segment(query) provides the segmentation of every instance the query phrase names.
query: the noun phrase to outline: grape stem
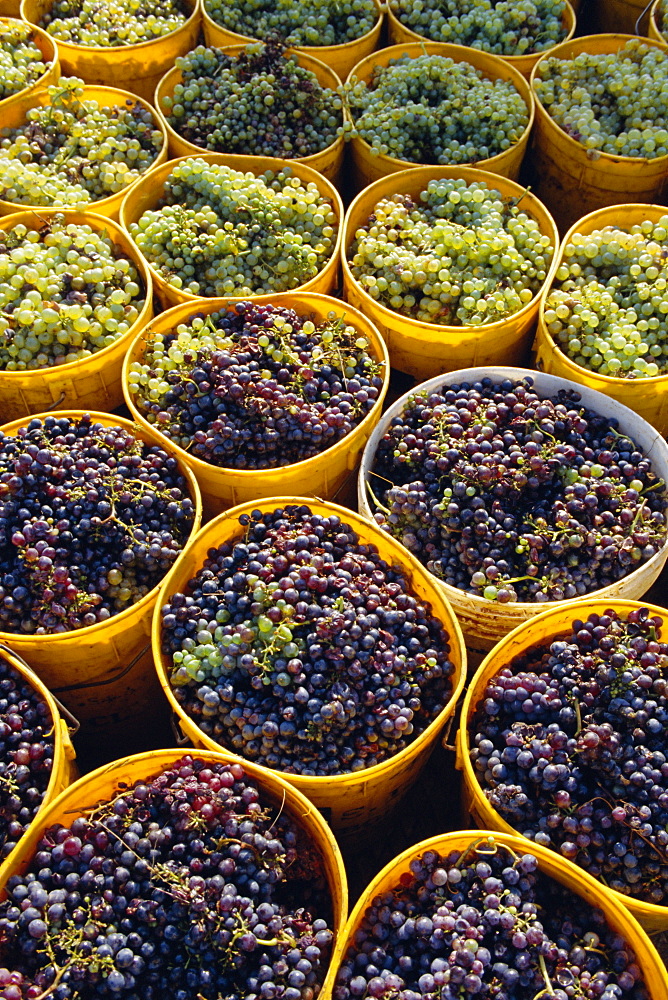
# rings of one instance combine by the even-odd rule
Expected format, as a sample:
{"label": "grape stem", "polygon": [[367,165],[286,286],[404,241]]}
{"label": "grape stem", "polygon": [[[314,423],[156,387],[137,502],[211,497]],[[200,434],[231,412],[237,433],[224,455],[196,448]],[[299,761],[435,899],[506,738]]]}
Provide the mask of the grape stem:
{"label": "grape stem", "polygon": [[375,495],[368,480],[365,483],[367,489],[373,501],[377,508],[381,510],[389,516],[391,512],[390,509],[380,503],[380,502]]}
{"label": "grape stem", "polygon": [[538,959],[540,970],[546,985],[535,996],[532,1000],[538,1000],[545,996],[555,996],[556,994],[548,973],[544,955],[540,954]]}

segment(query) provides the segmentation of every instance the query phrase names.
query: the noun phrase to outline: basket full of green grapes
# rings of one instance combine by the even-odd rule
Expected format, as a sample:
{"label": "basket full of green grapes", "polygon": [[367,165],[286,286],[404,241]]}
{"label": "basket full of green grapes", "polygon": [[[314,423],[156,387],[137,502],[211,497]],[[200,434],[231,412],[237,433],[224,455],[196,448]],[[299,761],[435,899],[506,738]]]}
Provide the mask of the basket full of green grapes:
{"label": "basket full of green grapes", "polygon": [[42,30],[17,19],[0,17],[0,109],[6,109],[6,102],[19,94],[23,96],[28,92],[44,88],[56,80],[59,74],[58,52],[55,43]]}
{"label": "basket full of green grapes", "polygon": [[419,42],[392,46],[373,53],[355,66],[345,83],[345,98],[350,120],[343,126],[351,142],[354,184],[359,189],[374,180],[414,165],[434,164],[456,168],[461,165],[473,165],[517,180],[533,121],[533,101],[528,83],[519,72],[496,56],[463,46],[429,42]]}
{"label": "basket full of green grapes", "polygon": [[267,40],[276,38],[284,44],[323,61],[343,80],[358,61],[368,55],[377,47],[383,21],[383,11],[380,0],[337,0],[336,4],[328,0],[282,0],[281,4],[270,0],[206,0],[203,4],[203,25],[206,44],[210,46],[224,46],[246,42],[252,39]]}
{"label": "basket full of green grapes", "polygon": [[472,168],[460,168],[455,178],[442,167],[420,167],[378,180],[356,196],[345,217],[342,249],[345,298],[373,320],[387,342],[392,366],[420,380],[469,365],[514,363],[527,355],[535,324],[540,292],[549,280],[558,241],[557,229],[546,208],[530,193],[508,179]]}
{"label": "basket full of green grapes", "polygon": [[664,86],[668,69],[668,47],[658,42],[625,35],[601,34],[566,41],[542,57],[533,70],[531,83],[536,102],[536,120],[530,161],[533,189],[553,213],[562,233],[588,212],[614,204],[660,202],[668,164],[668,92]]}
{"label": "basket full of green grapes", "polygon": [[197,0],[107,0],[103,5],[95,0],[23,0],[22,17],[41,28],[57,43],[64,73],[82,77],[89,84],[122,87],[151,102],[157,82],[173,64],[176,57],[186,53],[197,44],[201,15]]}
{"label": "basket full of green grapes", "polygon": [[342,203],[336,188],[319,173],[302,163],[267,157],[237,157],[239,169],[231,168],[223,154],[207,153],[197,157],[181,157],[152,170],[123,201],[120,221],[150,266],[158,293],[166,306],[194,300],[195,296],[253,298],[294,290],[328,293],[336,286]]}
{"label": "basket full of green grapes", "polygon": [[149,168],[166,157],[167,147],[166,136],[154,110],[145,101],[124,91],[105,87],[88,87],[77,77],[62,77],[54,85],[12,102],[3,115],[0,131],[0,214],[10,214],[23,209],[45,207],[88,208],[115,219],[123,196]]}
{"label": "basket full of green grapes", "polygon": [[573,35],[576,25],[574,10],[567,0],[439,0],[391,0],[388,12],[389,39],[392,43],[425,40],[470,46],[505,58],[528,78],[534,65],[543,53]]}
{"label": "basket full of green grapes", "polygon": [[663,206],[638,204],[600,209],[576,223],[564,238],[551,289],[541,304],[535,347],[538,365],[544,370],[594,388],[629,406],[665,434],[668,428],[668,301],[665,264],[668,257],[668,214]]}
{"label": "basket full of green grapes", "polygon": [[147,266],[119,225],[94,213],[82,213],[69,209],[43,209],[0,217],[0,424],[32,413],[75,406],[111,411],[122,404],[121,371],[125,351],[140,326],[152,316],[152,279]]}

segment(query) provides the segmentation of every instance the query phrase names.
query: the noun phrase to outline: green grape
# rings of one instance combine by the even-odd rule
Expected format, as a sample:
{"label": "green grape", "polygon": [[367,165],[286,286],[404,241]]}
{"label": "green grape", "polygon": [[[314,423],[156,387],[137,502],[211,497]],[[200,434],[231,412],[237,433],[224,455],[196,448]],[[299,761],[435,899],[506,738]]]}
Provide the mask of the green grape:
{"label": "green grape", "polygon": [[173,96],[163,100],[163,110],[171,127],[190,143],[212,151],[291,158],[309,156],[330,146],[342,130],[342,100],[334,90],[321,87],[314,73],[299,66],[296,58],[285,55],[281,43],[250,43],[237,57],[228,56],[221,49],[198,47],[186,56],[177,58],[176,63],[182,74],[182,82],[175,86]]}
{"label": "green grape", "polygon": [[668,372],[668,213],[656,223],[648,220],[627,229],[609,225],[586,235],[575,233],[563,250],[563,257],[545,304],[544,319],[547,329],[563,352],[579,366],[610,377],[633,379],[653,377]]}
{"label": "green grape", "polygon": [[104,5],[97,0],[55,0],[51,8],[44,13],[38,24],[57,39],[68,43],[96,47],[115,47],[137,44],[156,39],[175,31],[182,26],[190,15],[190,10],[182,0],[160,0],[159,4],[151,0],[105,0]]}
{"label": "green grape", "polygon": [[347,256],[353,276],[370,296],[387,307],[419,321],[448,326],[483,326],[513,315],[531,301],[546,278],[554,248],[548,236],[541,233],[538,224],[512,201],[504,201],[500,193],[483,183],[450,178],[430,181],[417,200],[400,193],[377,202],[367,224],[358,229]]}
{"label": "green grape", "polygon": [[562,20],[566,5],[564,0],[390,0],[390,8],[399,21],[407,28],[433,41],[464,45],[503,56],[516,56],[545,51],[562,41],[566,35]]}
{"label": "green grape", "polygon": [[344,88],[354,127],[344,126],[345,132],[358,136],[370,144],[372,154],[387,155],[414,163],[435,164],[472,163],[492,157],[510,148],[523,137],[529,122],[529,109],[513,84],[501,79],[491,80],[465,61],[456,62],[448,57],[434,55],[402,56],[385,67],[375,66],[369,83],[352,78]]}
{"label": "green grape", "polygon": [[328,46],[342,44],[356,39],[369,32],[378,21],[379,14],[374,0],[278,0],[204,0],[204,9],[212,20],[227,30],[242,35],[264,40],[274,37],[291,46]]}

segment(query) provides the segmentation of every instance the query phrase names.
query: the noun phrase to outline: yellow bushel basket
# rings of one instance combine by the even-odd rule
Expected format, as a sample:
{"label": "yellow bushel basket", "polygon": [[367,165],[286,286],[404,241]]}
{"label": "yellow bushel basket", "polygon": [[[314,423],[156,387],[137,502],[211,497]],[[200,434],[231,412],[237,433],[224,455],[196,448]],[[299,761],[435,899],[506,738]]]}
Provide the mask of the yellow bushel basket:
{"label": "yellow bushel basket", "polygon": [[[260,176],[267,170],[277,172],[289,166],[293,175],[305,184],[315,183],[321,195],[330,202],[337,219],[338,231],[336,243],[332,256],[316,276],[292,291],[328,294],[336,288],[338,280],[339,254],[341,239],[341,224],[343,217],[343,203],[337,190],[322,174],[298,161],[291,161],[274,158],[247,156],[236,156],[233,166],[226,155],[215,153],[200,153],[196,156],[210,164],[226,165],[235,169]],[[136,223],[144,213],[158,208],[164,195],[165,184],[176,165],[193,157],[181,157],[158,166],[147,172],[123,199],[120,211],[121,224],[129,234],[131,223]],[[202,298],[170,284],[160,272],[149,263],[156,293],[165,308],[182,303],[198,303]],[[247,296],[257,302],[272,302],[275,293]]]}
{"label": "yellow bushel basket", "polygon": [[[177,67],[173,67],[160,80],[155,91],[155,106],[168,136],[169,152],[172,157],[197,156],[208,151],[203,147],[199,147],[186,140],[171,126],[165,110],[164,99],[173,97],[175,87],[183,81],[182,71]],[[305,164],[320,173],[338,187],[341,178],[345,149],[345,141],[342,134],[333,143],[319,152],[289,160],[293,162]],[[328,65],[298,49],[287,49],[286,55],[293,54],[298,64],[315,75],[321,87],[335,91],[341,87],[341,81],[337,75]],[[220,151],[229,166],[238,169],[244,169],[243,164],[246,158],[242,155]],[[226,45],[222,49],[226,55],[236,59],[245,49],[245,45]]]}
{"label": "yellow bushel basket", "polygon": [[[460,626],[447,601],[427,571],[396,541],[376,527],[346,508],[305,497],[287,497],[283,496],[240,505],[222,514],[204,527],[185,550],[162,584],[154,612],[152,636],[154,657],[161,685],[184,733],[198,746],[213,750],[225,750],[194,723],[176,699],[169,681],[170,660],[162,651],[161,609],[173,593],[186,592],[190,580],[202,566],[210,550],[225,542],[244,538],[245,529],[238,521],[240,515],[256,509],[265,512],[294,504],[306,504],[313,512],[324,516],[337,515],[358,534],[363,544],[373,544],[389,565],[398,566],[408,579],[412,591],[419,600],[429,603],[434,616],[442,622],[449,636],[450,658],[455,668],[449,700],[435,720],[407,747],[394,756],[363,771],[315,777],[284,773],[284,778],[322,810],[333,828],[349,836],[363,832],[370,825],[383,818],[419,776],[438,740],[444,724],[453,715],[466,676],[466,658]],[[263,772],[270,774],[278,773],[261,766]],[[228,751],[238,762],[244,759]]]}
{"label": "yellow bushel basket", "polygon": [[[34,823],[16,855],[10,870],[5,865],[0,871],[0,892],[4,897],[7,881],[11,874],[22,874],[29,868],[40,840],[47,829],[57,823],[70,827],[75,818],[87,815],[102,803],[107,802],[136,783],[149,780],[171,767],[187,754],[210,763],[230,764],[234,761],[226,754],[181,748],[153,751],[122,758],[96,769],[77,781],[58,796],[40,816],[38,823]],[[345,927],[348,908],[348,894],[346,874],[340,850],[332,833],[321,815],[303,795],[278,775],[248,763],[241,762],[248,777],[255,781],[265,803],[279,814],[284,810],[319,851],[331,900],[332,914],[333,949],[336,949]]]}
{"label": "yellow bushel basket", "polygon": [[[538,325],[534,347],[537,369],[590,387],[618,401],[633,410],[659,430],[664,436],[668,431],[668,374],[647,378],[632,379],[612,377],[579,366],[565,354],[548,330],[544,315],[550,289],[546,289],[541,300]],[[557,267],[562,261],[565,247],[575,234],[588,235],[607,226],[626,231],[646,220],[656,223],[662,217],[668,214],[668,210],[665,206],[640,204],[605,208],[591,213],[580,220],[571,228],[562,241]]]}
{"label": "yellow bushel basket", "polygon": [[201,490],[205,519],[212,517],[231,506],[264,497],[308,492],[323,499],[332,499],[356,469],[364,444],[379,419],[389,383],[390,367],[385,344],[372,323],[361,313],[337,299],[321,295],[286,292],[274,295],[271,301],[275,307],[294,309],[298,315],[312,317],[315,323],[323,323],[332,310],[369,341],[369,353],[381,364],[384,384],[379,398],[366,416],[350,433],[318,455],[293,464],[275,468],[248,470],[218,467],[194,457],[159,432],[159,428],[149,421],[137,406],[135,394],[130,391],[128,377],[131,365],[135,362],[143,363],[147,346],[155,334],[166,334],[195,315],[207,315],[220,310],[233,310],[231,299],[203,299],[173,307],[160,315],[141,330],[126,354],[123,371],[123,390],[126,402],[134,418],[141,426],[159,434],[165,450],[172,451],[192,469]]}
{"label": "yellow bushel basket", "polygon": [[648,37],[654,41],[658,41],[665,44],[666,40],[662,30],[664,26],[661,14],[661,8],[662,0],[655,0],[650,9],[650,14],[647,33]]}
{"label": "yellow bushel basket", "polygon": [[53,725],[53,762],[50,778],[42,802],[33,819],[30,827],[0,865],[0,883],[11,873],[31,834],[32,825],[39,825],[43,814],[54,799],[78,777],[74,748],[70,736],[78,730],[78,722],[56,700],[44,684],[23,659],[4,644],[0,644],[0,657],[33,688],[47,704]]}
{"label": "yellow bushel basket", "polygon": [[[535,328],[542,288],[548,287],[555,266],[559,237],[555,224],[547,210],[532,194],[506,178],[473,168],[429,166],[412,168],[376,181],[358,194],[346,212],[343,229],[341,253],[344,297],[374,322],[387,344],[392,367],[422,380],[444,372],[475,365],[515,364],[527,360]],[[541,233],[549,236],[554,248],[553,259],[544,283],[533,299],[514,315],[492,323],[478,326],[445,326],[419,321],[383,305],[366,292],[353,275],[347,257],[358,230],[367,223],[379,201],[397,194],[410,195],[415,201],[431,180],[449,177],[462,178],[468,185],[478,181],[499,192],[504,199],[521,201],[521,208],[538,223]]]}
{"label": "yellow bushel basket", "polygon": [[[560,389],[577,389],[581,396],[581,404],[608,418],[617,418],[621,432],[629,434],[651,463],[656,476],[668,484],[668,443],[655,429],[630,409],[594,390],[551,375],[518,368],[490,368],[463,370],[434,378],[412,389],[386,410],[368,441],[363,454],[358,484],[358,510],[370,520],[374,515],[369,501],[368,486],[376,493],[378,480],[371,471],[376,451],[392,420],[401,413],[409,397],[418,392],[427,392],[456,383],[472,383],[487,377],[498,383],[508,378],[516,381],[531,376],[536,390],[554,397]],[[458,616],[469,650],[484,654],[517,626],[551,608],[569,610],[577,599],[532,604],[524,602],[497,603],[456,588],[432,576],[435,586],[442,591]],[[624,577],[590,594],[591,600],[639,599],[656,581],[668,558],[668,540],[647,562]]]}
{"label": "yellow bushel basket", "polygon": [[[644,930],[615,897],[591,877],[569,862],[560,858],[552,852],[520,837],[486,830],[451,832],[433,837],[409,848],[388,864],[371,882],[359,899],[351,913],[332,962],[332,983],[336,982],[336,976],[349,947],[354,945],[356,932],[375,897],[401,887],[401,875],[411,875],[410,862],[421,857],[428,851],[436,851],[443,857],[454,851],[473,851],[478,845],[481,860],[496,850],[494,845],[504,845],[517,854],[531,853],[537,858],[539,871],[568,889],[574,895],[573,904],[576,908],[579,900],[603,911],[608,925],[627,942],[634,952],[648,991],[649,1000],[665,1000],[668,989],[668,977],[662,959]],[[550,993],[547,989],[538,993],[535,1000],[549,1000]],[[491,837],[495,844],[486,843]]]}
{"label": "yellow bushel basket", "polygon": [[[414,58],[425,55],[437,55],[469,64],[490,80],[504,80],[513,85],[526,105],[529,118],[527,126],[519,140],[508,149],[492,157],[476,161],[470,166],[517,181],[525,154],[534,118],[534,101],[529,85],[521,73],[499,57],[466,46],[420,41],[391,46],[375,52],[358,63],[349,74],[345,84],[350,84],[356,80],[368,83],[376,66],[386,68],[391,62],[405,55]],[[378,179],[420,164],[413,164],[409,161],[382,154],[374,155],[370,144],[360,137],[350,139],[352,159],[352,181],[355,191],[360,190]],[[440,176],[459,176],[460,164],[444,164],[437,167],[445,172]]]}
{"label": "yellow bushel basket", "polygon": [[[666,609],[642,602],[614,598],[606,600],[595,597],[575,601],[569,606],[554,607],[523,623],[502,639],[483,660],[467,688],[462,708],[460,727],[456,735],[457,766],[463,773],[465,807],[476,823],[482,827],[518,836],[518,832],[493,808],[483,791],[470,757],[472,747],[469,729],[477,707],[491,679],[503,668],[535,646],[545,646],[572,632],[572,623],[576,618],[585,621],[591,613],[602,615],[610,608],[624,618],[632,610],[644,607],[653,615],[658,614],[666,621],[668,614]],[[608,888],[587,874],[586,879],[597,884],[599,892],[625,908],[648,930],[668,931],[668,907],[641,901]],[[586,876],[583,871],[551,849],[542,848],[554,858],[557,865],[565,864]],[[539,849],[531,839],[521,837],[522,849]]]}
{"label": "yellow bushel basket", "polygon": [[9,17],[20,18],[20,0],[0,0],[0,16],[5,17]]}
{"label": "yellow bushel basket", "polygon": [[[595,151],[596,156],[589,155],[585,147],[560,128],[542,105],[536,94],[536,81],[540,76],[542,63],[549,58],[571,60],[581,53],[606,54],[618,52],[632,36],[616,34],[603,34],[572,39],[548,51],[535,66],[530,78],[535,101],[535,123],[529,160],[535,179],[533,190],[545,203],[554,216],[560,231],[564,232],[585,214],[602,207],[630,203],[660,203],[668,180],[668,155],[651,159],[616,155]],[[643,38],[643,43],[660,48],[668,54],[668,46]]]}
{"label": "yellow bushel basket", "polygon": [[[86,86],[82,97],[83,101],[96,101],[101,108],[125,107],[126,102],[139,103],[152,114],[155,129],[160,131],[164,138],[163,144],[152,166],[156,166],[167,160],[167,137],[162,124],[154,109],[144,100],[126,91],[106,87]],[[19,95],[8,100],[2,114],[2,128],[12,129],[25,125],[27,112],[39,106],[48,106],[50,102],[47,90],[42,90],[23,97]],[[106,218],[117,220],[121,204],[128,192],[135,188],[142,178],[138,179],[120,191],[101,199],[84,202],[74,207],[81,211],[91,211]],[[0,199],[0,216],[33,210],[39,213],[45,207],[53,207],[10,202]]]}
{"label": "yellow bushel basket", "polygon": [[[198,0],[183,0],[189,16],[183,25],[168,34],[158,38],[137,44],[106,47],[82,45],[57,39],[63,74],[82,78],[86,83],[114,87],[121,87],[151,103],[157,83],[178,56],[184,55],[196,45],[201,21],[201,12]],[[21,0],[21,15],[24,20],[37,25],[54,6],[54,0]]]}
{"label": "yellow bushel basket", "polygon": [[123,397],[121,378],[123,361],[129,345],[140,328],[153,317],[152,298],[152,277],[145,262],[120,226],[100,215],[67,209],[53,209],[49,208],[0,216],[0,230],[7,231],[21,224],[32,230],[39,231],[47,227],[55,215],[63,215],[67,224],[90,226],[94,231],[105,231],[120,249],[135,265],[145,292],[144,306],[132,327],[113,344],[84,359],[66,364],[34,370],[13,372],[0,370],[0,423],[43,411],[77,407],[111,411],[122,405]]}
{"label": "yellow bushel basket", "polygon": [[[24,97],[37,91],[46,88],[55,83],[61,74],[58,51],[55,40],[40,28],[33,26],[30,39],[40,51],[46,67],[44,72],[34,83],[15,94],[0,100],[0,125],[4,126],[4,114],[9,102],[14,97]],[[25,27],[25,23],[18,18],[11,19],[0,15],[0,32],[7,30],[18,25]],[[0,3],[0,12],[2,8]]]}
{"label": "yellow bushel basket", "polygon": [[[378,47],[383,19],[383,9],[380,0],[373,0],[377,10],[377,20],[372,29],[357,39],[346,43],[328,46],[302,46],[294,47],[296,51],[315,58],[326,64],[343,80],[358,62]],[[257,39],[227,30],[211,18],[206,9],[207,3],[202,0],[203,29],[206,46],[222,47],[238,44],[246,44]]]}
{"label": "yellow bushel basket", "polygon": [[[85,727],[92,732],[117,725],[135,726],[152,717],[159,694],[150,648],[151,618],[159,589],[158,584],[133,606],[103,622],[64,633],[41,635],[0,632],[0,641],[28,660],[35,671],[52,692],[62,698]],[[158,435],[112,414],[87,411],[95,421],[107,427],[118,426],[123,427],[151,446],[163,444]],[[194,524],[189,538],[193,538],[201,524],[201,498],[195,477],[187,466],[179,460],[179,471],[186,480],[195,511]],[[28,417],[0,427],[2,434],[11,435],[29,422]],[[50,416],[79,419],[85,411],[66,410],[53,414],[38,414],[41,419]]]}
{"label": "yellow bushel basket", "polygon": [[[387,13],[388,39],[391,45],[410,42],[416,43],[428,41],[426,37],[405,26],[393,11],[390,3]],[[533,68],[536,63],[548,50],[541,50],[540,52],[521,55],[499,55],[495,57],[501,59],[520,72],[525,79],[529,80]],[[562,17],[562,24],[566,34],[565,40],[572,38],[576,29],[576,21],[575,12],[572,4],[565,0],[565,7]]]}

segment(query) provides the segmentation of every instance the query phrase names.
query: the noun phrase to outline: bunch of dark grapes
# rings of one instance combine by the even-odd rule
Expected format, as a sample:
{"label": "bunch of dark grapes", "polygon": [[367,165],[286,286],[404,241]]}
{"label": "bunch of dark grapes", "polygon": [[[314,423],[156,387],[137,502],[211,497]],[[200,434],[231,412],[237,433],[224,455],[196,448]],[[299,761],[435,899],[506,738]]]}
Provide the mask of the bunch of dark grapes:
{"label": "bunch of dark grapes", "polygon": [[0,433],[0,632],[37,634],[62,633],[101,622],[134,604],[155,587],[179,555],[194,523],[194,507],[176,460],[160,448],[144,444],[125,428],[95,423],[88,414],[76,419],[57,415],[31,419],[13,434]]}
{"label": "bunch of dark grapes", "polygon": [[439,714],[450,695],[453,670],[447,633],[427,607],[412,595],[407,577],[381,559],[374,544],[362,544],[357,534],[336,515],[314,515],[307,505],[294,505],[264,513],[257,511],[239,518],[247,530],[242,540],[213,549],[184,594],[173,594],[162,610],[162,647],[170,662],[169,676],[175,696],[198,727],[223,746],[265,766],[306,775],[338,774],[365,769],[399,752]]}
{"label": "bunch of dark grapes", "polygon": [[36,689],[0,654],[0,858],[6,858],[25,832],[40,807],[51,777],[54,752],[53,719],[48,705]]}
{"label": "bunch of dark grapes", "polygon": [[619,432],[617,421],[584,407],[576,390],[560,390],[554,398],[534,389],[531,377],[521,380],[462,382],[412,395],[379,444],[369,481],[376,521],[414,553],[432,573],[453,587],[496,601],[546,602],[583,596],[626,576],[654,556],[666,542],[666,484],[655,476],[651,462],[630,437]]}
{"label": "bunch of dark grapes", "polygon": [[668,644],[660,640],[661,619],[644,608],[631,611],[625,620],[612,610],[573,622],[573,632],[547,646],[536,647],[511,662],[490,680],[469,728],[474,735],[472,757],[479,782],[491,805],[525,836],[558,851],[615,890],[651,903],[664,904],[668,899],[668,758],[665,736],[668,719]]}
{"label": "bunch of dark grapes", "polygon": [[320,856],[286,812],[268,807],[261,792],[238,764],[224,764],[186,756],[152,778],[119,788],[117,796],[66,827],[59,824],[47,830],[26,873],[10,877],[0,915],[0,1000],[32,1000],[45,995],[57,1000],[120,997],[129,1000],[313,1000],[326,972],[332,938],[328,925],[330,904]]}
{"label": "bunch of dark grapes", "polygon": [[210,151],[289,158],[309,156],[323,150],[335,142],[343,125],[342,100],[335,90],[321,86],[315,73],[299,65],[298,56],[286,54],[281,43],[273,40],[266,44],[259,42],[248,45],[237,55],[227,55],[223,49],[199,47],[176,60],[176,66],[181,69],[182,81],[175,86],[173,95],[162,99],[163,111],[170,126],[187,141]]}
{"label": "bunch of dark grapes", "polygon": [[230,312],[216,312],[205,318],[198,314],[166,335],[155,335],[146,346],[143,362],[132,362],[128,375],[128,386],[139,409],[156,428],[195,457],[220,467],[259,469],[288,465],[315,456],[350,433],[373,408],[384,387],[380,365],[368,354],[369,342],[334,312],[319,325],[287,308],[239,303]]}
{"label": "bunch of dark grapes", "polygon": [[626,941],[609,927],[601,910],[595,909],[550,878],[538,872],[536,858],[530,853],[520,856],[491,838],[486,842],[474,842],[469,848],[442,856],[432,849],[410,861],[410,872],[403,875],[395,889],[376,895],[361,921],[339,971],[333,994],[334,1000],[546,1000],[648,1000],[642,974]]}

